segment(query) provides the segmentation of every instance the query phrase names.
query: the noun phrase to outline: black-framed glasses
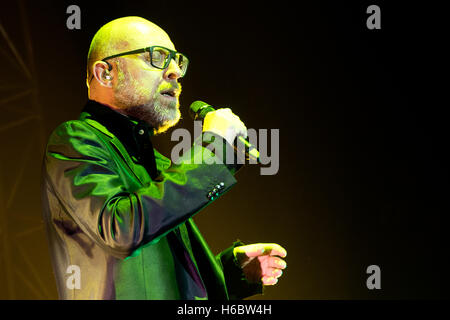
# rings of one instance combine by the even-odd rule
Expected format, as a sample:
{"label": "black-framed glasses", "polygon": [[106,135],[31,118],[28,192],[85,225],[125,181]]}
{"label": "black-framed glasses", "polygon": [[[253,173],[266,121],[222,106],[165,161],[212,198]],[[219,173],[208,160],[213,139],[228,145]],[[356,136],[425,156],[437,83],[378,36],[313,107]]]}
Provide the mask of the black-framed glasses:
{"label": "black-framed glasses", "polygon": [[168,67],[172,59],[174,59],[181,71],[181,78],[185,75],[189,62],[188,58],[183,54],[161,46],[152,46],[148,47],[125,52],[113,55],[102,59],[102,61],[118,57],[128,55],[149,52],[150,60],[151,65],[156,68],[160,69],[164,69]]}

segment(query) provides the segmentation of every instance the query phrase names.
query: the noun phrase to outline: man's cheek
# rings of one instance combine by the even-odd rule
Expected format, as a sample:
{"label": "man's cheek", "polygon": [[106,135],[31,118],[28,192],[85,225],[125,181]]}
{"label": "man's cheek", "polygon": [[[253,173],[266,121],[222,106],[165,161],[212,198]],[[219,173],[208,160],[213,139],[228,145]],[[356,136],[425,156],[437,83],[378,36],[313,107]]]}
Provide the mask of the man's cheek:
{"label": "man's cheek", "polygon": [[146,100],[149,99],[153,98],[153,93],[152,88],[151,88],[144,82],[139,79],[133,79],[130,84],[132,88],[133,88],[136,95]]}
{"label": "man's cheek", "polygon": [[119,84],[123,84],[125,81],[125,76],[124,72],[119,70],[117,73],[117,80]]}

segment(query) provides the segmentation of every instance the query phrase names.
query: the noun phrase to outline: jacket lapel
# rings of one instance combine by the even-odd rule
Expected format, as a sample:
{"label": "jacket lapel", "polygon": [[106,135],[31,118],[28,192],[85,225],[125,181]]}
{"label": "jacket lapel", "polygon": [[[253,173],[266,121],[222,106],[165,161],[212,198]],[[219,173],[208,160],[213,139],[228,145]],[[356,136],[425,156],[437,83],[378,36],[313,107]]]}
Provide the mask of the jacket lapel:
{"label": "jacket lapel", "polygon": [[207,278],[203,277],[203,281],[206,287],[208,294],[208,298],[214,300],[229,300],[224,275],[222,269],[219,265],[215,257],[208,246],[191,217],[186,223],[186,228],[189,235],[193,253],[196,257],[198,264],[198,268],[201,274],[207,275]]}

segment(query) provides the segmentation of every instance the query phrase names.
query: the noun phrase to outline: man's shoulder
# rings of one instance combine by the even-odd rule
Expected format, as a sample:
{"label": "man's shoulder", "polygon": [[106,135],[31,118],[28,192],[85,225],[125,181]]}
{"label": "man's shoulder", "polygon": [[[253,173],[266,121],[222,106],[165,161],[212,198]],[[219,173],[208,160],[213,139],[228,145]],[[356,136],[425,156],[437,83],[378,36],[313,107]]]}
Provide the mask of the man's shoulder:
{"label": "man's shoulder", "polygon": [[83,116],[83,112],[79,119],[74,119],[63,122],[56,127],[51,134],[51,138],[58,137],[63,137],[78,136],[83,134],[87,134],[92,137],[97,136],[101,133],[103,137],[104,136],[111,138],[111,139],[116,137],[104,126],[100,123],[90,118]]}
{"label": "man's shoulder", "polygon": [[[83,120],[77,119],[75,120],[69,120],[62,123],[55,128],[49,137],[45,151],[45,156],[47,160],[88,159],[91,161],[94,159],[103,159],[102,161],[111,160],[111,149],[107,146],[109,146],[108,138],[105,139],[99,131],[85,121]],[[58,166],[53,166],[54,168]]]}
{"label": "man's shoulder", "polygon": [[103,148],[108,140],[112,140],[114,137],[108,130],[99,123],[91,119],[85,118],[87,119],[74,119],[63,122],[56,127],[50,135],[47,144],[47,150],[51,149],[58,146],[64,146],[80,147],[83,145],[88,145]]}

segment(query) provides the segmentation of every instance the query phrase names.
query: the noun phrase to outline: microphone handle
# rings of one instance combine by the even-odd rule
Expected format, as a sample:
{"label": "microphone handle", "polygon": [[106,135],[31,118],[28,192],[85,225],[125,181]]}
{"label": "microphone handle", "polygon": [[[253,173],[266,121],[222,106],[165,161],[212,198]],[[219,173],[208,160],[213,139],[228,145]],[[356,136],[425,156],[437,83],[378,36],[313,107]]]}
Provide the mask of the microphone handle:
{"label": "microphone handle", "polygon": [[[238,136],[237,139],[244,147],[246,158],[246,160],[250,159],[252,160],[256,160],[259,164],[260,162],[260,154],[258,150],[251,144],[248,141],[248,140],[241,136]],[[235,143],[234,147],[237,153],[239,151],[238,148]]]}

